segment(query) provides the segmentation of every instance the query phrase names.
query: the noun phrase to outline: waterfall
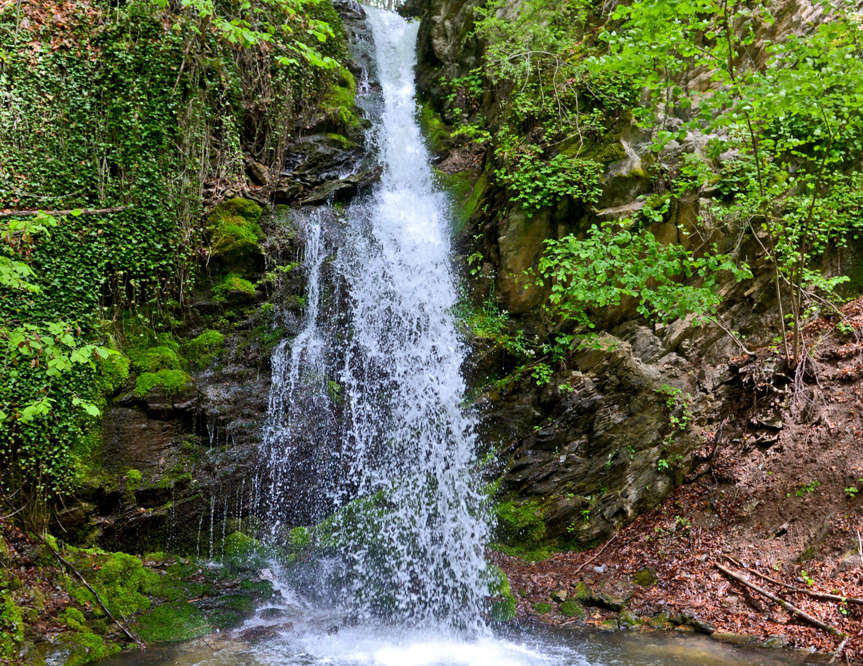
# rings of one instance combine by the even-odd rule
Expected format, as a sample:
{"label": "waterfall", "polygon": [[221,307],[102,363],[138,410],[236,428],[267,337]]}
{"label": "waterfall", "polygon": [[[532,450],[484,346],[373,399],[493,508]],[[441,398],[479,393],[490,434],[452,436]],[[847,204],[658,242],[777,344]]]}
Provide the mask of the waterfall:
{"label": "waterfall", "polygon": [[340,213],[331,209],[296,216],[306,236],[305,269],[309,279],[305,324],[295,339],[283,341],[274,352],[269,414],[264,436],[272,481],[269,497],[274,539],[284,532],[284,515],[303,516],[309,523],[328,519],[328,548],[338,554],[327,563],[336,574],[315,578],[355,616],[463,629],[481,627],[487,577],[483,551],[487,538],[482,494],[475,468],[475,422],[463,406],[465,386],[460,370],[467,351],[451,314],[457,295],[451,265],[447,198],[435,188],[428,156],[416,118],[414,79],[416,26],[390,11],[366,8],[375,43],[375,61],[383,93],[382,111],[373,120],[368,143],[378,147],[384,168],[381,180],[372,193],[359,197]]}

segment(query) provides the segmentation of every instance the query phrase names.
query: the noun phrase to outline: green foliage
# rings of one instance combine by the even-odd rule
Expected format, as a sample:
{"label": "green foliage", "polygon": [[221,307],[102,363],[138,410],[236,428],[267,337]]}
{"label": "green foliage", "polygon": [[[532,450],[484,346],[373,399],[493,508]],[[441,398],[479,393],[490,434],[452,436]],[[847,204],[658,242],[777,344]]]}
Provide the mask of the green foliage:
{"label": "green foliage", "polygon": [[[594,70],[611,71],[631,77],[653,97],[638,115],[642,122],[656,127],[657,148],[689,130],[715,133],[710,148],[703,157],[691,156],[685,168],[686,189],[716,180],[714,167],[719,154],[736,154],[736,161],[725,167],[720,189],[733,198],[710,213],[751,233],[773,271],[785,357],[792,367],[800,361],[804,346],[802,328],[814,305],[837,299],[837,288],[848,278],[824,274],[821,258],[826,248],[843,245],[863,231],[863,220],[859,215],[863,177],[858,158],[863,142],[863,57],[859,17],[838,6],[829,20],[804,36],[791,36],[766,48],[767,61],[762,68],[743,70],[738,64],[743,54],[754,46],[757,31],[773,22],[767,3],[713,0],[642,1],[616,7],[614,28],[602,32],[609,49],[605,56],[592,58],[589,65]],[[709,95],[693,96],[683,84],[688,76],[702,70],[711,71],[714,88]],[[681,130],[670,131],[666,125],[668,116],[683,111],[690,117]],[[789,326],[794,336],[787,340]]]}
{"label": "green foliage", "polygon": [[794,492],[797,497],[802,497],[806,495],[814,492],[821,484],[817,479],[803,485]]}
{"label": "green foliage", "polygon": [[547,602],[538,602],[533,605],[533,609],[540,614],[546,614],[550,613],[553,609],[552,604]]}
{"label": "green foliage", "polygon": [[591,226],[583,240],[573,235],[546,240],[546,250],[538,263],[539,283],[550,288],[548,308],[559,319],[592,329],[595,325],[590,316],[591,310],[620,305],[625,297],[633,299],[639,314],[649,320],[665,322],[692,314],[707,315],[721,302],[716,288],[720,272],[727,271],[739,279],[752,276],[747,267],[740,267],[729,258],[718,254],[696,257],[680,245],[665,245],[658,242],[650,231],[637,229],[630,220]]}
{"label": "green foliage", "polygon": [[[596,159],[607,133],[635,98],[635,89],[627,84],[626,79],[592,71],[585,67],[581,59],[594,50],[590,22],[595,19],[590,3],[580,0],[532,0],[515,4],[501,0],[491,0],[474,10],[474,34],[485,47],[481,65],[447,82],[444,115],[456,126],[451,138],[489,146],[495,160],[494,176],[508,190],[511,198],[530,213],[568,198],[588,204],[597,201],[604,164]],[[494,88],[500,101],[494,133],[489,131],[489,121],[481,114],[488,88]],[[562,146],[572,146],[572,150],[561,150]]]}
{"label": "green foliage", "polygon": [[561,154],[554,155],[550,160],[539,156],[538,150],[519,154],[512,163],[507,163],[495,171],[495,175],[509,190],[514,201],[520,202],[525,209],[536,210],[554,203],[558,200],[566,197],[587,203],[594,203],[601,193],[600,180],[603,170],[602,165],[590,160],[580,159]]}
{"label": "green foliage", "polygon": [[[228,188],[244,180],[244,150],[267,164],[279,162],[289,136],[339,78],[334,66],[346,58],[344,30],[331,4],[320,0],[261,0],[239,3],[135,1],[112,4],[100,0],[62,8],[63,21],[24,20],[27,7],[0,8],[0,86],[8,103],[0,104],[0,209],[73,210],[63,218],[40,215],[3,218],[0,227],[0,345],[14,352],[0,354],[0,482],[6,492],[27,487],[26,498],[39,504],[75,484],[76,456],[106,395],[119,390],[126,378],[125,360],[101,351],[102,317],[125,311],[150,322],[168,319],[172,307],[182,306],[193,289],[202,239],[201,217],[204,182],[217,181]],[[238,230],[225,222],[216,240],[219,252],[231,252],[257,241],[259,208],[254,202],[233,202],[225,208],[243,221]],[[178,368],[176,362],[160,363],[148,373]],[[108,209],[106,213],[85,212],[81,209]],[[51,16],[53,2],[41,6]]]}

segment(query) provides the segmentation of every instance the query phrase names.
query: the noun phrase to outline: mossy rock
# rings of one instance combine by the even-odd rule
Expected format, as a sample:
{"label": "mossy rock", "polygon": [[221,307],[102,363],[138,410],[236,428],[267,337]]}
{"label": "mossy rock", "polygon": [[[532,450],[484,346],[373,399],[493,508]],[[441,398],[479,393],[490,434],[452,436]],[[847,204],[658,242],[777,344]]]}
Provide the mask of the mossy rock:
{"label": "mossy rock", "polygon": [[206,229],[210,238],[210,254],[223,270],[236,273],[249,274],[259,272],[263,265],[263,256],[260,245],[263,235],[259,222],[263,211],[256,202],[241,198],[234,198],[221,203],[211,212],[207,219]]}
{"label": "mossy rock", "polygon": [[553,604],[546,602],[538,602],[533,605],[534,611],[540,614],[546,614],[550,613],[553,609]]}
{"label": "mossy rock", "polygon": [[160,370],[157,372],[146,372],[142,374],[137,378],[135,388],[133,392],[136,397],[145,398],[157,390],[161,390],[166,396],[175,396],[181,393],[191,382],[191,377],[185,372],[181,370]]}
{"label": "mossy rock", "polygon": [[546,526],[541,505],[537,501],[529,500],[524,502],[510,501],[503,501],[494,506],[494,512],[498,522],[497,535],[503,552],[530,560],[547,558],[548,552],[544,547],[544,541],[546,533]]}
{"label": "mossy rock", "polygon": [[225,338],[224,334],[216,330],[210,329],[205,331],[187,343],[185,349],[186,355],[193,365],[200,368],[208,366],[221,352],[223,348]]}
{"label": "mossy rock", "polygon": [[78,608],[72,607],[67,607],[60,616],[60,619],[71,629],[80,631],[84,631],[86,627],[86,619],[83,613]]}
{"label": "mossy rock", "polygon": [[233,570],[259,570],[266,564],[267,550],[263,544],[256,539],[237,530],[226,537],[223,543],[223,564]]}
{"label": "mossy rock", "polygon": [[121,651],[122,647],[118,644],[103,639],[103,637],[91,631],[85,629],[63,636],[62,643],[72,652],[63,663],[67,666],[76,666],[89,663],[103,659]]}
{"label": "mossy rock", "polygon": [[339,128],[342,132],[350,134],[352,130],[360,128],[362,121],[356,110],[355,100],[356,96],[356,81],[352,73],[346,67],[340,67],[337,79],[324,98],[322,105],[323,110],[335,127]]}
{"label": "mossy rock", "polygon": [[214,300],[217,302],[249,302],[255,299],[257,293],[254,284],[237,273],[229,273],[213,289]]}
{"label": "mossy rock", "polygon": [[209,221],[219,217],[232,216],[238,216],[250,222],[257,223],[263,215],[263,208],[256,202],[252,200],[240,197],[235,197],[219,203],[213,210],[208,217]]}
{"label": "mossy rock", "polygon": [[98,358],[96,363],[99,377],[99,388],[101,393],[106,396],[114,395],[118,391],[124,386],[129,376],[131,361],[129,357],[118,351],[112,351],[107,358]]}
{"label": "mossy rock", "polygon": [[641,624],[641,620],[629,611],[624,609],[620,613],[618,617],[618,626],[621,628],[630,628],[635,627]]}
{"label": "mossy rock", "polygon": [[592,591],[584,582],[580,581],[573,587],[573,595],[579,602],[586,602],[591,600],[595,597]]}
{"label": "mossy rock", "polygon": [[633,582],[643,587],[648,587],[654,585],[657,581],[657,577],[655,571],[650,568],[645,568],[635,573],[632,578]]}
{"label": "mossy rock", "polygon": [[163,604],[138,619],[136,628],[142,639],[146,642],[177,642],[191,640],[205,635],[211,632],[212,628],[204,613],[192,604],[185,601],[177,601]]}
{"label": "mossy rock", "polygon": [[0,659],[7,659],[12,663],[16,663],[21,643],[24,638],[25,623],[21,607],[17,604],[11,591],[0,592]]}
{"label": "mossy rock", "polygon": [[127,471],[125,475],[126,483],[127,488],[134,489],[140,486],[142,481],[142,473],[136,469],[132,468]]}
{"label": "mossy rock", "polygon": [[448,174],[439,170],[435,170],[438,180],[443,188],[447,190],[451,196],[454,227],[453,231],[457,234],[463,230],[472,216],[476,211],[487,187],[487,177],[484,171],[477,177],[473,171],[462,171]]}
{"label": "mossy rock", "polygon": [[[126,616],[149,609],[151,604],[149,596],[160,577],[157,573],[143,566],[141,559],[135,556],[120,552],[112,553],[91,549],[83,549],[73,553],[71,560],[84,574],[106,604],[111,613]],[[89,605],[98,617],[103,613],[90,591],[85,587],[75,584],[70,589],[70,593],[80,605]]]}
{"label": "mossy rock", "polygon": [[131,362],[135,370],[141,373],[156,372],[160,370],[180,370],[183,364],[177,350],[171,346],[165,345],[157,345],[140,350],[134,350],[130,352]]}
{"label": "mossy rock", "polygon": [[428,142],[429,149],[434,153],[439,154],[445,152],[451,146],[451,135],[450,130],[440,117],[434,110],[430,103],[424,103],[421,108],[420,113],[420,124],[424,134]]}
{"label": "mossy rock", "polygon": [[583,618],[586,614],[584,607],[576,599],[569,599],[560,604],[559,610],[562,614],[568,617]]}
{"label": "mossy rock", "polygon": [[516,615],[516,601],[511,591],[510,585],[507,576],[498,566],[488,564],[490,606],[489,609],[489,614],[492,620],[496,622],[508,622],[513,620]]}

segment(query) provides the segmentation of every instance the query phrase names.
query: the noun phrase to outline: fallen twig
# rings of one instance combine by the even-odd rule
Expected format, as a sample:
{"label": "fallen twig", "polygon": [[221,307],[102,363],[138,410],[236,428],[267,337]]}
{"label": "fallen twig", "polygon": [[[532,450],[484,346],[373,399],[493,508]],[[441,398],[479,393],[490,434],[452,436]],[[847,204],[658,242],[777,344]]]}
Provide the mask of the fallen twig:
{"label": "fallen twig", "polygon": [[56,550],[41,535],[36,534],[37,538],[46,546],[63,565],[78,577],[85,587],[89,590],[108,617],[122,630],[125,635],[142,649],[146,648],[146,644],[123,622],[122,622],[111,613],[98,593],[78,570],[78,569],[67,560]]}
{"label": "fallen twig", "polygon": [[574,576],[580,572],[586,565],[592,562],[598,558],[598,557],[616,537],[619,533],[615,533],[593,556],[580,565],[573,571],[571,575]]}
{"label": "fallen twig", "polygon": [[848,597],[812,590],[795,586],[773,578],[748,567],[728,555],[722,555],[733,564],[765,580],[793,591],[821,599],[835,601],[842,603],[854,603],[863,605],[863,599],[852,597]]}
{"label": "fallen twig", "polygon": [[792,604],[776,596],[748,580],[738,573],[731,570],[716,562],[713,564],[723,573],[746,586],[754,590],[810,623],[827,632],[836,635],[842,635],[836,628],[824,622],[800,609]]}
{"label": "fallen twig", "polygon": [[33,216],[42,213],[54,216],[59,216],[72,214],[85,215],[94,215],[115,213],[120,212],[129,208],[129,206],[122,206],[118,207],[97,209],[92,208],[60,210],[40,210],[36,209],[18,210],[0,210],[0,218],[9,217],[14,217]]}

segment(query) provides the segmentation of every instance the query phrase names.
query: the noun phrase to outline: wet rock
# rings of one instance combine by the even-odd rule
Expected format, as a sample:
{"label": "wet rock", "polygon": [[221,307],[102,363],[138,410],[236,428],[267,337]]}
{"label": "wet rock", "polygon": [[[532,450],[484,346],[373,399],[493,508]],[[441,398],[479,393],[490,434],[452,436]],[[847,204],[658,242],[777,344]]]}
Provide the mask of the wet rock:
{"label": "wet rock", "polygon": [[628,610],[624,609],[620,613],[618,617],[618,626],[622,629],[634,628],[642,623],[639,618]]}
{"label": "wet rock", "polygon": [[263,619],[268,620],[277,619],[283,617],[287,615],[287,611],[285,609],[272,607],[263,609],[258,612],[258,616]]}
{"label": "wet rock", "polygon": [[675,624],[680,625],[686,625],[691,627],[696,631],[707,634],[711,634],[715,632],[715,626],[708,622],[701,620],[694,612],[687,610],[682,610],[681,612],[671,617],[670,621]]}
{"label": "wet rock", "polygon": [[739,646],[749,647],[754,646],[758,646],[762,644],[762,641],[758,636],[729,632],[714,631],[710,636],[716,640],[717,640]]}

